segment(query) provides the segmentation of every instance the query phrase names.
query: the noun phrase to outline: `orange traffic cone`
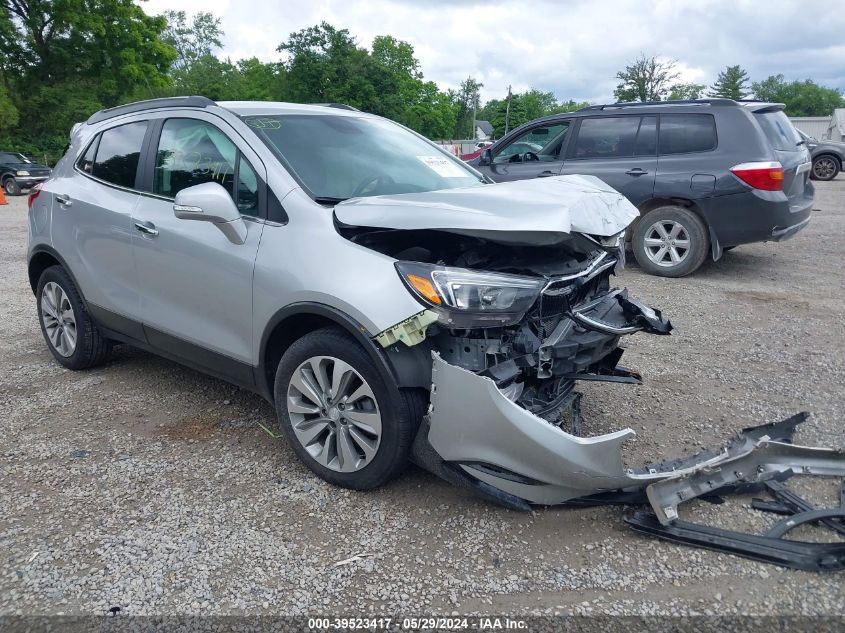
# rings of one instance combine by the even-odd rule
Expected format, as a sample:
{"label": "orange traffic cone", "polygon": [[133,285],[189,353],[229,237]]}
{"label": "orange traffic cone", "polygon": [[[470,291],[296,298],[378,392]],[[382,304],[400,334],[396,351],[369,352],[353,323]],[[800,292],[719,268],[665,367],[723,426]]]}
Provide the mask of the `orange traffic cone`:
{"label": "orange traffic cone", "polygon": [[0,206],[7,205],[8,205],[8,201],[6,200],[4,192],[4,188],[0,185]]}

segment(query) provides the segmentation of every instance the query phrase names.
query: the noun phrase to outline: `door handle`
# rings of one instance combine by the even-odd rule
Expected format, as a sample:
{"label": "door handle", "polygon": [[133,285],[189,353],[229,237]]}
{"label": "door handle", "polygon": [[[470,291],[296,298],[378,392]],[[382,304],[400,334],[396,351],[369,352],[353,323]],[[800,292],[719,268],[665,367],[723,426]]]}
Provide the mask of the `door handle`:
{"label": "door handle", "polygon": [[149,236],[154,237],[158,235],[159,231],[155,227],[154,223],[143,221],[139,221],[134,223],[135,228],[142,233]]}
{"label": "door handle", "polygon": [[539,177],[549,177],[557,175],[555,172],[548,170],[541,172],[536,176]]}
{"label": "door handle", "polygon": [[639,176],[647,174],[649,172],[640,168],[635,168],[624,172],[628,175],[635,176]]}
{"label": "door handle", "polygon": [[69,196],[63,194],[59,194],[55,197],[59,204],[65,207],[69,207],[72,206],[72,201]]}

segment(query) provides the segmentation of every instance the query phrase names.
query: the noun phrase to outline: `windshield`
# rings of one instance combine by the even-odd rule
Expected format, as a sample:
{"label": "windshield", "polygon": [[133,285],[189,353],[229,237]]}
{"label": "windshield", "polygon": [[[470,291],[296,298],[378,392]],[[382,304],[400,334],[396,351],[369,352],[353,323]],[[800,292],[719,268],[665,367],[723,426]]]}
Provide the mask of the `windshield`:
{"label": "windshield", "polygon": [[262,115],[243,117],[245,121],[317,201],[331,202],[356,197],[418,192],[480,185],[484,182],[460,161],[441,151],[425,140],[396,124],[385,120],[363,117],[323,115]]}

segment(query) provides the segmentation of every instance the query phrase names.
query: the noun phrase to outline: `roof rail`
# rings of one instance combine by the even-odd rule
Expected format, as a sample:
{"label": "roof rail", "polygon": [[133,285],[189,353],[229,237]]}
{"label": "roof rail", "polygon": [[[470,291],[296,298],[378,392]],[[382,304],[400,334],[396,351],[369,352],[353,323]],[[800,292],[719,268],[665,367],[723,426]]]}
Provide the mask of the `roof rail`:
{"label": "roof rail", "polygon": [[319,103],[314,105],[320,106],[353,111],[359,111],[359,109],[354,107],[347,104],[339,103]]}
{"label": "roof rail", "polygon": [[624,102],[601,105],[594,105],[583,108],[580,110],[603,110],[613,108],[640,107],[647,106],[693,105],[727,106],[738,105],[736,100],[724,98],[712,98],[710,99],[678,100],[635,102]]}
{"label": "roof rail", "polygon": [[135,102],[98,111],[89,117],[86,124],[93,124],[122,115],[150,109],[160,108],[183,107],[205,108],[211,105],[215,105],[215,102],[203,96],[185,96],[179,97],[159,98]]}

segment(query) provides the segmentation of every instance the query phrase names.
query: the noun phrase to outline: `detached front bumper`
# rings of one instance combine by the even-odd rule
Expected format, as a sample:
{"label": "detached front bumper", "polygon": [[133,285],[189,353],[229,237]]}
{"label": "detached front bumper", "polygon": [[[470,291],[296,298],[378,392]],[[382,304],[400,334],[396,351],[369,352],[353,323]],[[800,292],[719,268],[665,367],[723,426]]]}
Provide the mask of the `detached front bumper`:
{"label": "detached front bumper", "polygon": [[795,426],[808,417],[803,414],[778,423],[745,429],[731,443],[715,451],[707,450],[687,458],[663,461],[637,470],[624,467],[621,446],[636,434],[628,428],[609,434],[587,438],[570,434],[514,403],[497,388],[493,380],[447,363],[434,352],[431,406],[415,443],[414,456],[421,465],[454,482],[465,485],[488,498],[518,509],[529,509],[531,504],[552,505],[609,493],[638,493],[634,498],[649,499],[661,521],[670,521],[677,516],[674,508],[683,501],[740,483],[766,481],[786,472],[845,476],[845,454],[839,451],[790,445]]}

